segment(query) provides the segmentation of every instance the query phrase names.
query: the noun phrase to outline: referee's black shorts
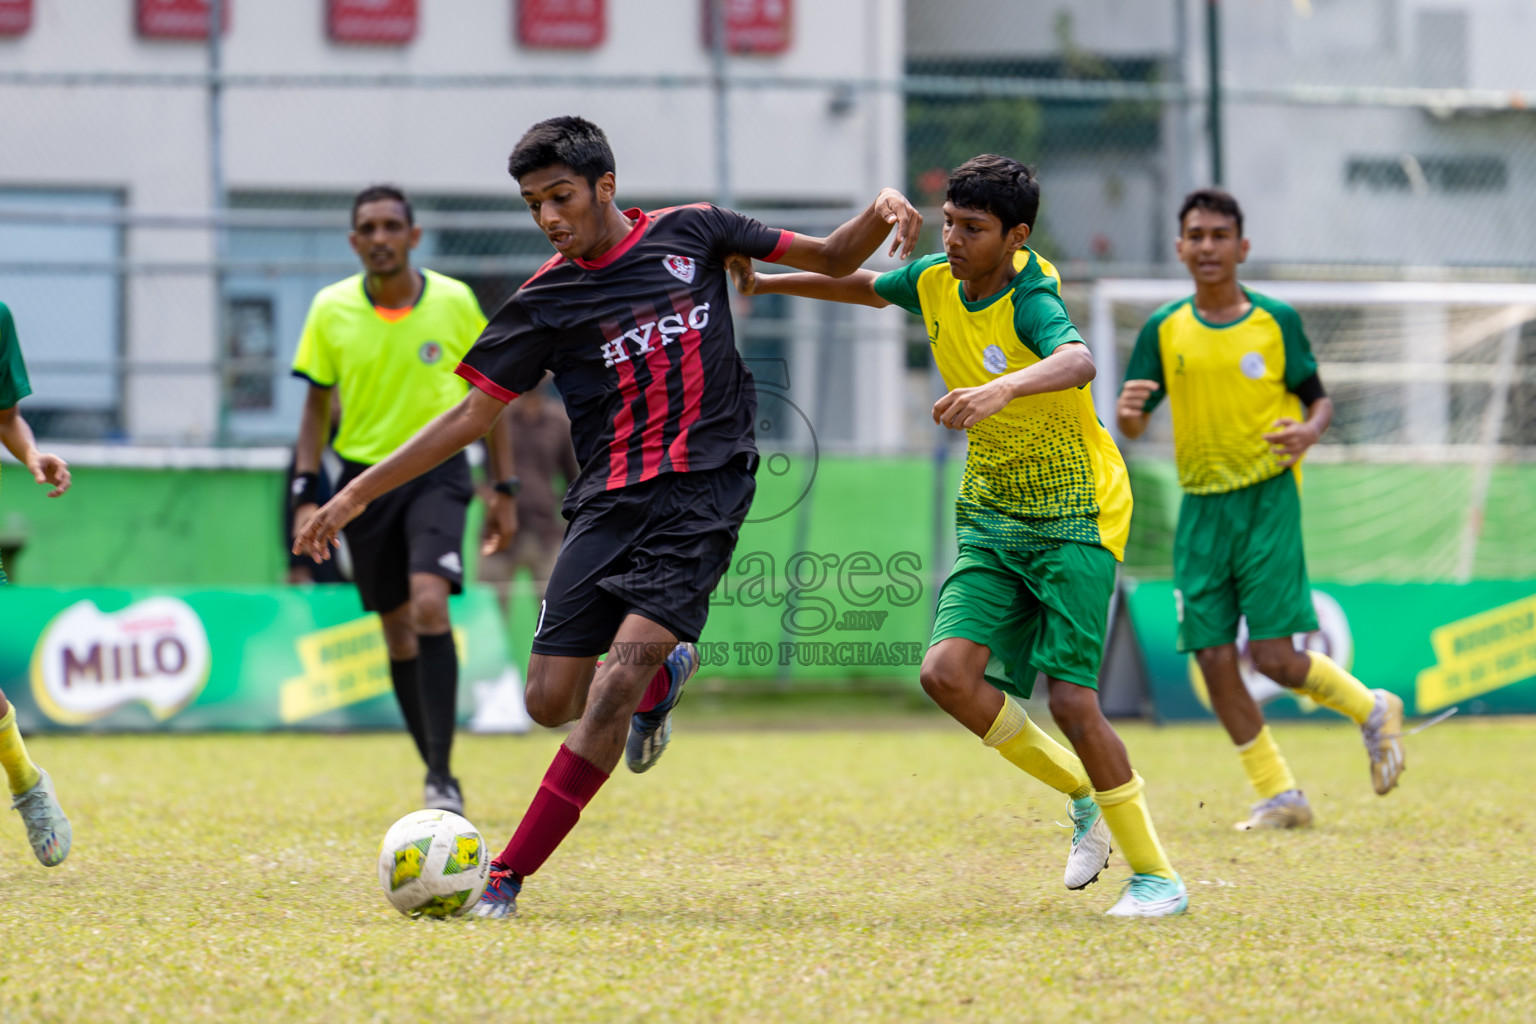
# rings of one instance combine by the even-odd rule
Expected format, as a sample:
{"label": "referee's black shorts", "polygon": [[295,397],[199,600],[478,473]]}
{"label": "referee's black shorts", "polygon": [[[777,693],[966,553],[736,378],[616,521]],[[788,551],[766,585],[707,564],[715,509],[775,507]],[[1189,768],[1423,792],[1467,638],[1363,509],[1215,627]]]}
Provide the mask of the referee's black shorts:
{"label": "referee's black shorts", "polygon": [[547,587],[531,649],[535,654],[576,657],[598,656],[608,650],[624,618],[633,612],[660,624],[682,640],[697,641],[707,620],[709,596],[727,569],[755,490],[756,455],[744,452],[720,468],[682,473],[668,472],[645,482],[598,494],[584,503],[570,523]]}
{"label": "referee's black shorts", "polygon": [[[464,579],[462,553],[467,507],[474,493],[467,457],[461,452],[432,470],[375,499],[344,531],[353,566],[353,576],[366,611],[390,612],[410,599],[410,574],[430,573],[448,579],[453,594],[462,593]],[[338,491],[370,467],[346,460],[338,486]]]}

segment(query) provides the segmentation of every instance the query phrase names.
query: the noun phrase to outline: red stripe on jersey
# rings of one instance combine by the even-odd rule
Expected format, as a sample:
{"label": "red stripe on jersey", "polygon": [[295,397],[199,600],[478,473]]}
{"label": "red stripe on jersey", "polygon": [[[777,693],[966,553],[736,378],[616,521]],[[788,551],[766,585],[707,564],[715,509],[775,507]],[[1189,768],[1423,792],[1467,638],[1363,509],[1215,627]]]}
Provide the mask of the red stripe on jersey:
{"label": "red stripe on jersey", "polygon": [[475,369],[462,362],[453,371],[477,388],[504,403],[509,403],[518,397],[518,393],[508,390],[491,380]]}
{"label": "red stripe on jersey", "polygon": [[525,287],[543,274],[564,262],[566,258],[558,253],[549,259],[542,265],[525,281],[521,287]]}
{"label": "red stripe on jersey", "polygon": [[585,269],[600,269],[612,264],[634,247],[644,235],[651,222],[650,217],[643,211],[637,208],[624,211],[625,218],[635,218],[635,223],[627,235],[621,241],[595,260],[574,259],[573,262]]}
{"label": "red stripe on jersey", "polygon": [[[666,425],[670,408],[666,377],[671,365],[670,355],[662,344],[666,338],[657,331],[649,341],[655,345],[644,357],[652,377],[645,389],[647,420],[641,439],[642,471],[639,480],[644,481],[658,475],[664,451],[663,432]],[[656,310],[648,305],[634,307],[635,322],[656,321]]]}
{"label": "red stripe on jersey", "polygon": [[668,213],[683,209],[709,209],[714,205],[706,202],[699,202],[697,203],[683,204],[649,211],[649,216],[654,219]]}
{"label": "red stripe on jersey", "polygon": [[781,230],[779,241],[771,252],[762,259],[766,262],[778,262],[787,252],[795,239],[795,232],[787,230]]}
{"label": "red stripe on jersey", "polygon": [[[700,414],[704,380],[703,362],[700,351],[702,336],[699,330],[691,327],[678,340],[682,353],[683,407],[679,416],[679,430],[668,449],[674,470],[682,473],[689,471],[688,444],[689,430]],[[673,293],[672,298],[673,309],[687,323],[693,308],[691,298],[687,293]]]}
{"label": "red stripe on jersey", "polygon": [[[609,469],[607,489],[616,489],[628,484],[628,444],[634,429],[634,412],[632,403],[638,399],[639,393],[632,363],[629,358],[616,361],[614,367],[619,378],[620,406],[615,415],[613,425],[613,434],[609,444]],[[604,324],[604,335],[616,336],[620,345],[625,344],[618,324]]]}

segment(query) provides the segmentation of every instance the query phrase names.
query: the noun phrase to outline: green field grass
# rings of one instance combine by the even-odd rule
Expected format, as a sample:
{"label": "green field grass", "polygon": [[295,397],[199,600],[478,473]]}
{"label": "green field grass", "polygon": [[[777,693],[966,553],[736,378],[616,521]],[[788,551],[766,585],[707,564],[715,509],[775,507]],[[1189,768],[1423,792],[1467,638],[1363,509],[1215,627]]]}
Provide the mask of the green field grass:
{"label": "green field grass", "polygon": [[[900,728],[804,732],[729,727],[695,712],[656,771],[639,778],[620,768],[568,842],[526,886],[517,920],[411,922],[392,911],[376,888],[377,841],[420,791],[414,755],[401,736],[37,738],[32,751],[53,774],[75,825],[75,852],[61,868],[44,871],[31,858],[14,814],[0,830],[0,1020],[161,1020],[324,1021],[753,1021],[1526,1020],[1536,1017],[1536,807],[1523,780],[1536,723],[1452,721],[1413,739],[1404,787],[1384,800],[1373,795],[1356,731],[1342,726],[1281,726],[1279,737],[1318,811],[1318,827],[1301,834],[1234,834],[1250,797],[1226,740],[1212,727],[1122,727],[1174,863],[1191,885],[1190,914],[1152,923],[1103,918],[1126,871],[1118,853],[1101,884],[1071,894],[1059,882],[1068,840],[1060,800],[950,724],[921,715]],[[560,738],[543,732],[528,738],[464,738],[457,756],[473,819],[498,848],[510,833]]]}

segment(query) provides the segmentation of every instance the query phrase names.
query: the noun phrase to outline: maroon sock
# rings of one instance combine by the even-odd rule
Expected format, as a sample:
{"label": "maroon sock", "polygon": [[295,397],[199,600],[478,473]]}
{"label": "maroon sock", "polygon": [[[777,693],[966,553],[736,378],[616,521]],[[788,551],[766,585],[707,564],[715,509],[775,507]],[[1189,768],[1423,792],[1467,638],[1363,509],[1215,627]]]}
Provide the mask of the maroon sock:
{"label": "maroon sock", "polygon": [[538,869],[578,822],[580,813],[609,776],[562,744],[511,841],[496,860],[520,876],[530,875]]}
{"label": "maroon sock", "polygon": [[666,698],[671,689],[671,674],[668,668],[664,664],[658,670],[646,689],[637,708],[640,713],[652,710]]}

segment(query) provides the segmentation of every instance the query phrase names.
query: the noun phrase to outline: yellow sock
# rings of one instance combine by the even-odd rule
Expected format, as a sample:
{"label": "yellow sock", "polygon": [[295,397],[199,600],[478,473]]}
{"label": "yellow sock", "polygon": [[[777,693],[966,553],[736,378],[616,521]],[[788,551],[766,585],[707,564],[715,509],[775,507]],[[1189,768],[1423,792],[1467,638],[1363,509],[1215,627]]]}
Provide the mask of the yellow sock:
{"label": "yellow sock", "polygon": [[1144,796],[1144,780],[1133,770],[1132,780],[1118,787],[1097,793],[1095,798],[1100,807],[1107,826],[1134,873],[1154,875],[1170,879],[1176,877],[1157,836]]}
{"label": "yellow sock", "polygon": [[10,706],[5,716],[0,718],[0,764],[6,773],[11,793],[17,795],[27,791],[37,784],[41,775],[29,758],[22,738],[17,727],[14,706]]}
{"label": "yellow sock", "polygon": [[1005,693],[1003,707],[983,740],[986,745],[995,749],[1013,764],[1052,788],[1075,798],[1087,797],[1092,791],[1085,769],[1076,755],[1052,739],[1030,720],[1021,705]]}
{"label": "yellow sock", "polygon": [[1245,772],[1261,799],[1267,800],[1285,791],[1297,788],[1296,782],[1267,725],[1265,725],[1254,739],[1238,747],[1241,762]]}
{"label": "yellow sock", "polygon": [[1375,708],[1375,696],[1369,688],[1323,653],[1308,650],[1311,666],[1301,690],[1319,704],[1345,715],[1360,725],[1364,725]]}

